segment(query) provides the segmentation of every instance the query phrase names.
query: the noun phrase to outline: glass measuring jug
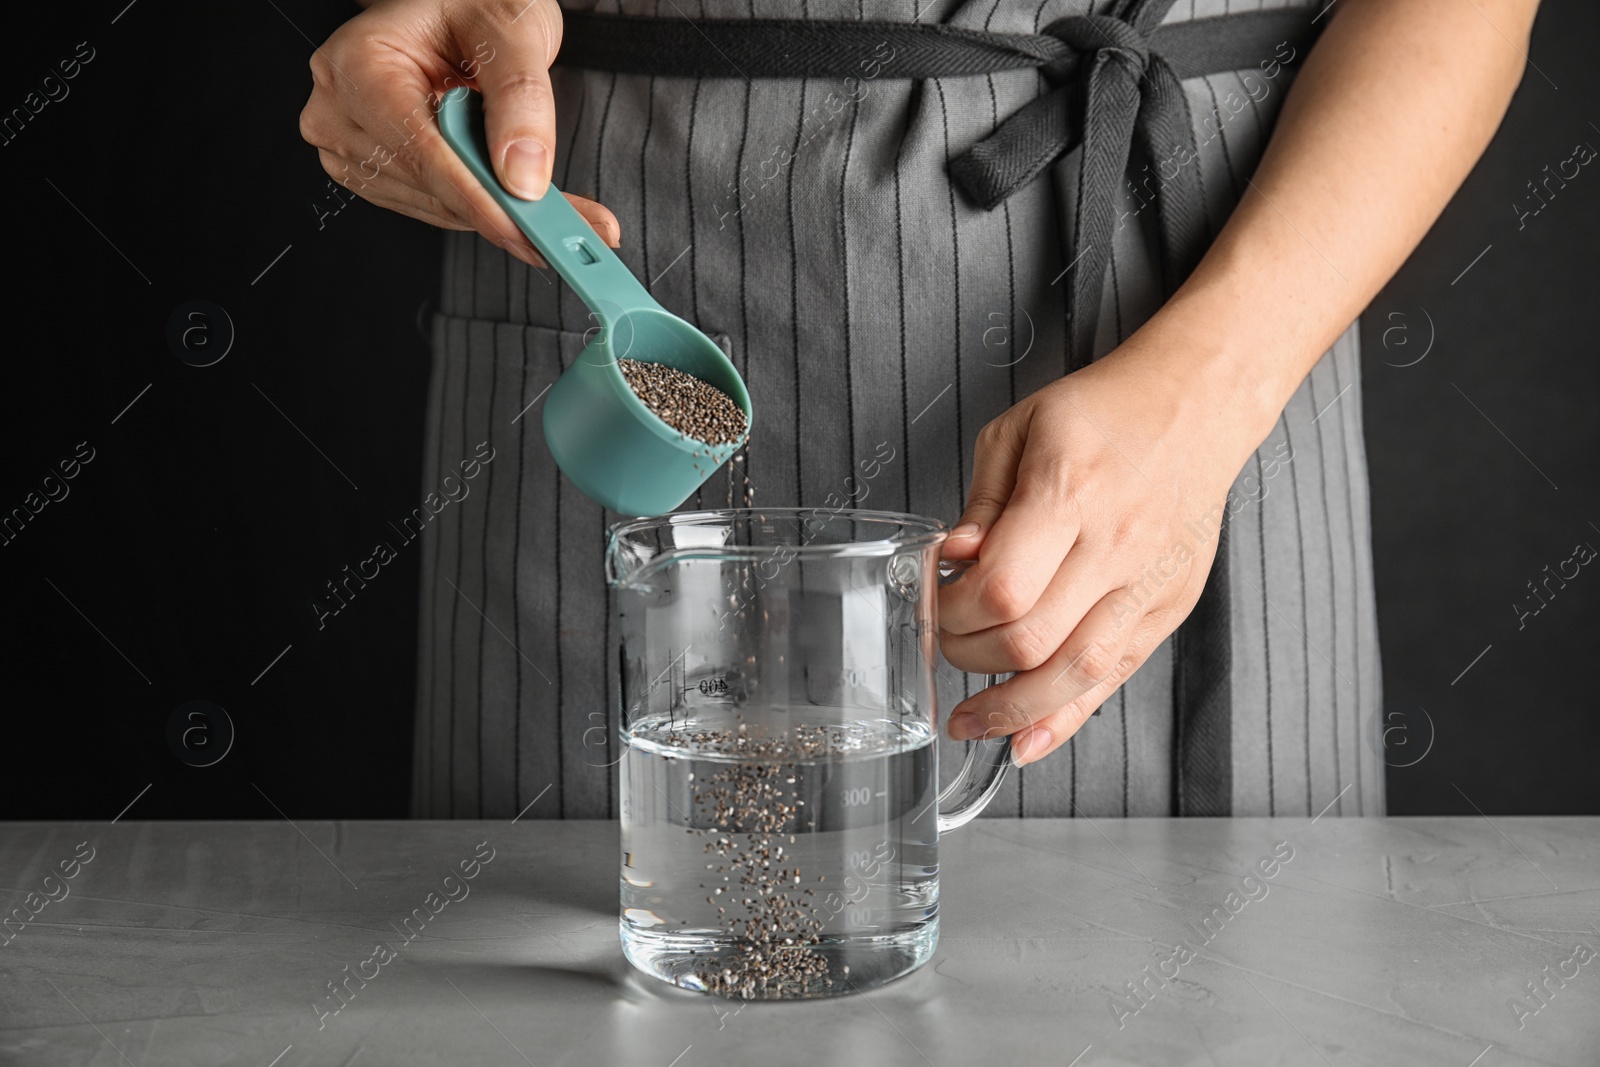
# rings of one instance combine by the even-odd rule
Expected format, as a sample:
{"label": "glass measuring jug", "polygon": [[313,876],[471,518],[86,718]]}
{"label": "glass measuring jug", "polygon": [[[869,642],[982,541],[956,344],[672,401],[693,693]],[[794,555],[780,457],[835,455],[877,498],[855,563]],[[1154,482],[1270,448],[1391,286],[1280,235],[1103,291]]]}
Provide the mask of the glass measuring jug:
{"label": "glass measuring jug", "polygon": [[889,512],[769,508],[687,512],[617,523],[610,530],[606,561],[620,641],[623,752],[620,774],[622,841],[620,932],[625,954],[642,971],[682,987],[747,999],[799,999],[866,990],[912,971],[932,956],[938,937],[938,837],[976,816],[995,794],[1011,761],[1009,738],[972,743],[958,776],[938,791],[937,586],[960,576],[937,559],[948,530],[937,520]]}

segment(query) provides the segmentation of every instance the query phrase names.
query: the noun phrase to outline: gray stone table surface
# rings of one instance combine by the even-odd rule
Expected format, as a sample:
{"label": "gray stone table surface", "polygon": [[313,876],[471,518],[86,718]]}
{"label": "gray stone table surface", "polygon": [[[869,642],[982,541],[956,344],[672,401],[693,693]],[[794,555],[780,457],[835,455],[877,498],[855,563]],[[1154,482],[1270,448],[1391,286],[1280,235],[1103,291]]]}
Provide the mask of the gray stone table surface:
{"label": "gray stone table surface", "polygon": [[[695,1066],[721,1064],[1011,1065],[1192,1064],[1436,1064],[1448,1067],[1600,1063],[1600,896],[1600,818],[1355,818],[1311,820],[979,820],[948,835],[942,845],[942,938],[935,959],[917,973],[864,995],[815,1002],[736,1004],[674,989],[631,971],[618,949],[618,830],[608,822],[240,822],[0,823],[0,884],[12,916],[0,947],[0,1064],[370,1066],[398,1064]],[[379,941],[391,956],[336,1015],[327,985],[372,957]],[[452,898],[410,943],[398,931],[401,918],[448,889]],[[489,858],[466,883],[445,878],[476,855]],[[1276,852],[1282,862],[1263,880],[1257,865]]]}

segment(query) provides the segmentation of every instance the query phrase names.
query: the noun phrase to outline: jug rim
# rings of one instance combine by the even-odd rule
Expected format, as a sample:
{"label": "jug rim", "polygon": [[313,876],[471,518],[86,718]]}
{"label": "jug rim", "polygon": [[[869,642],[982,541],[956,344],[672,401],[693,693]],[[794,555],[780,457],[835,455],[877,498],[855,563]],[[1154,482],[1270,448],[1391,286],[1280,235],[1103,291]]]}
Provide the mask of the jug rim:
{"label": "jug rim", "polygon": [[706,552],[721,556],[761,558],[778,552],[822,556],[892,555],[910,548],[940,544],[948,538],[950,528],[943,520],[911,513],[870,509],[783,507],[736,507],[670,512],[661,515],[618,520],[607,527],[607,540],[610,547],[630,533],[669,526],[690,526],[745,517],[770,516],[786,518],[851,519],[876,522],[899,527],[899,532],[891,536],[855,542],[812,543],[810,537],[789,544],[681,546],[662,554],[668,556],[692,556]]}

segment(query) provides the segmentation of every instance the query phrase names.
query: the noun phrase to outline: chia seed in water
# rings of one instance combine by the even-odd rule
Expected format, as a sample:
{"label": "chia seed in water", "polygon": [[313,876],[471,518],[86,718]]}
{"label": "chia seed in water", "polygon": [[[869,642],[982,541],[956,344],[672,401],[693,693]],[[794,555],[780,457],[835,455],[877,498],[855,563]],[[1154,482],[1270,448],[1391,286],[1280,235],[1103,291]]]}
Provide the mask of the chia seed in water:
{"label": "chia seed in water", "polygon": [[735,730],[705,730],[663,739],[670,746],[735,755],[747,760],[719,770],[693,791],[696,808],[709,819],[718,833],[709,837],[703,851],[720,856],[724,862],[706,867],[724,876],[737,875],[739,889],[718,901],[726,889],[719,887],[706,901],[715,906],[728,934],[738,940],[739,958],[700,970],[699,977],[706,992],[748,999],[771,982],[806,987],[829,973],[827,959],[810,947],[820,942],[823,923],[815,914],[814,887],[801,888],[802,872],[785,853],[781,840],[795,841],[783,831],[797,823],[814,826],[802,810],[806,802],[791,795],[796,778],[791,760],[836,755],[844,750],[840,739],[821,726],[799,727],[791,737],[754,739],[742,724]]}
{"label": "chia seed in water", "polygon": [[740,721],[738,713],[634,724],[623,765],[624,937],[638,952],[677,957],[669,979],[707,993],[741,999],[786,999],[833,995],[900,974],[909,961],[877,965],[883,943],[902,935],[914,940],[936,915],[931,728],[923,720],[850,722],[841,709],[804,708],[804,712],[841,715],[838,722],[794,721],[803,710],[759,714],[760,728]]}

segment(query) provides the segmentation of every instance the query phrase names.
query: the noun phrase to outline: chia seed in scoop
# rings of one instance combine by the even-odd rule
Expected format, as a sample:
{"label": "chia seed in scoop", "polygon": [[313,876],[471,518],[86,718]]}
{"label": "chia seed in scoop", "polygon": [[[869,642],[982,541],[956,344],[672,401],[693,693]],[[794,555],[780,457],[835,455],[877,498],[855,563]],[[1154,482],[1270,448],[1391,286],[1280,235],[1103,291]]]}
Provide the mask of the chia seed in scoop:
{"label": "chia seed in scoop", "polygon": [[690,438],[711,445],[727,444],[742,440],[747,428],[745,413],[728,394],[704,381],[680,370],[663,364],[622,358],[618,360],[618,367],[632,390],[648,408],[670,426]]}

